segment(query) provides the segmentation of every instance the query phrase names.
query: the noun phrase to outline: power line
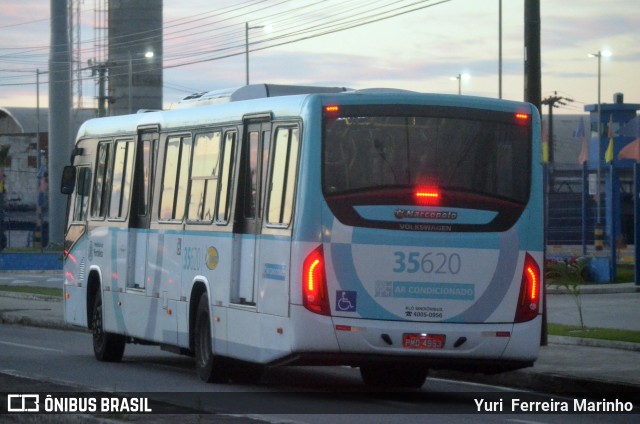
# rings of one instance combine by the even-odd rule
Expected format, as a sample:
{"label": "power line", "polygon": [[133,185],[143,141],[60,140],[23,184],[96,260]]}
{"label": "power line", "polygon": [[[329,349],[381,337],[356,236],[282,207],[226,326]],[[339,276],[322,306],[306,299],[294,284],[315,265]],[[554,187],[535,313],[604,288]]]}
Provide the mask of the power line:
{"label": "power line", "polygon": [[[252,0],[218,11],[209,11],[169,21],[164,26],[176,29],[164,35],[168,45],[164,50],[162,59],[166,62],[155,68],[169,69],[223,59],[244,54],[245,33],[237,21],[266,22],[273,20],[278,29],[271,35],[256,36],[250,46],[250,51],[260,51],[315,38],[390,19],[448,2],[449,0],[385,1],[341,0],[318,1],[293,8],[281,9],[288,0],[277,3]],[[37,47],[0,56],[5,62],[47,68],[48,55],[36,51],[47,47]],[[152,35],[154,31],[147,31],[126,36],[129,37],[147,34],[150,41],[159,35]],[[31,85],[36,83],[0,83],[0,86]],[[115,42],[115,48],[125,45],[131,41]],[[190,37],[206,34],[209,36],[196,38],[190,43]],[[215,40],[222,40],[213,49],[210,43]],[[0,81],[17,78],[4,76],[0,77]],[[194,44],[189,50],[184,50],[185,45]],[[82,41],[84,47],[93,41]],[[85,52],[89,49],[82,47],[81,52]],[[4,68],[1,72],[12,72]],[[93,79],[87,76],[83,81]],[[149,68],[145,72],[154,70]]]}

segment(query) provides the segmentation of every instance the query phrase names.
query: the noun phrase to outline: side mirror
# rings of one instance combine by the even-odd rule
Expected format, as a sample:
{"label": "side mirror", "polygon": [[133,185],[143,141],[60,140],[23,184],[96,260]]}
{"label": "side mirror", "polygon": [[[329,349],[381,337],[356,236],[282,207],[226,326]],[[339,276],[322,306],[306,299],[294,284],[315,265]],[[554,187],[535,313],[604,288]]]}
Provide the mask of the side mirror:
{"label": "side mirror", "polygon": [[63,170],[61,185],[61,194],[72,194],[74,190],[75,186],[76,176],[76,168],[73,166],[65,166]]}

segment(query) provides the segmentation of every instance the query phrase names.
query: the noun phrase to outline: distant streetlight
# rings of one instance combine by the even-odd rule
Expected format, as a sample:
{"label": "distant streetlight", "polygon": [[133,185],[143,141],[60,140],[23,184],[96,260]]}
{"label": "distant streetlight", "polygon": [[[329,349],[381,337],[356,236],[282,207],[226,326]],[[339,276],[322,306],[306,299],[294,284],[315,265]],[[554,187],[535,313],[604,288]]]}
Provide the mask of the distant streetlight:
{"label": "distant streetlight", "polygon": [[[132,104],[133,106],[132,96],[133,86],[132,82],[133,70],[133,60],[134,54],[131,53],[131,51],[128,51],[128,113],[131,114],[132,112]],[[136,56],[142,56],[148,59],[154,58],[154,52],[149,50],[143,53],[136,54]]]}
{"label": "distant streetlight", "polygon": [[249,26],[249,22],[245,22],[245,45],[246,67],[246,85],[249,85],[249,30],[254,29],[263,29],[267,32],[271,31],[272,26],[268,25]]}
{"label": "distant streetlight", "polygon": [[597,172],[596,197],[597,206],[596,213],[596,221],[599,227],[601,223],[600,201],[600,191],[601,171],[600,167],[601,137],[601,61],[602,57],[610,57],[612,52],[606,51],[599,51],[596,53],[589,53],[587,57],[594,57],[598,59],[597,96],[597,161],[596,168]]}
{"label": "distant streetlight", "polygon": [[502,99],[502,42],[502,0],[499,0],[499,31],[498,29],[499,35],[499,66],[498,64],[499,70],[499,99]]}
{"label": "distant streetlight", "polygon": [[452,80],[457,80],[458,82],[458,95],[461,95],[461,83],[463,79],[466,80],[470,79],[470,75],[466,73],[460,73],[454,77],[449,78]]}

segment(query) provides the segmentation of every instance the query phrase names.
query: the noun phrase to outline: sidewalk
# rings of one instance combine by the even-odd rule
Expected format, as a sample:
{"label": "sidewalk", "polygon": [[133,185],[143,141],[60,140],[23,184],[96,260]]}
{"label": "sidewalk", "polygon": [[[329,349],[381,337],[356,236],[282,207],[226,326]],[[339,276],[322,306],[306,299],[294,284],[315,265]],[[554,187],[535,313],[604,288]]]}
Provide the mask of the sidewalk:
{"label": "sidewalk", "polygon": [[[476,375],[441,371],[433,372],[432,376],[495,384],[526,390],[536,390],[550,393],[577,392],[588,391],[597,396],[605,396],[607,392],[632,392],[640,398],[640,347],[633,343],[624,343],[550,336],[548,345],[542,347],[534,367],[492,376]],[[0,292],[0,323],[28,325],[62,329],[68,328],[63,321],[63,304],[61,299],[34,295]],[[636,288],[632,284],[604,287],[598,286],[598,292],[613,293],[636,293]],[[549,321],[554,322],[552,314],[549,314]],[[556,295],[549,292],[549,296]]]}

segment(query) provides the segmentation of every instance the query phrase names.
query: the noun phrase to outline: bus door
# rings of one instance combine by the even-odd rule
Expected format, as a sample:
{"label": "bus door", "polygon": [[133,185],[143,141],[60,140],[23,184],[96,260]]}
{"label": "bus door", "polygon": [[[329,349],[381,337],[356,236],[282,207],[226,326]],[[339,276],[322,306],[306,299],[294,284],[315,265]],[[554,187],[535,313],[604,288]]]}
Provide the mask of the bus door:
{"label": "bus door", "polygon": [[153,173],[154,167],[153,160],[158,141],[158,132],[156,128],[147,130],[141,128],[138,133],[132,189],[132,200],[129,221],[129,242],[127,276],[127,289],[145,289],[145,279],[148,272],[147,265],[147,249],[150,221],[150,211],[151,193],[153,186]]}
{"label": "bus door", "polygon": [[265,199],[264,195],[267,178],[268,161],[271,133],[270,117],[245,120],[240,173],[236,212],[236,220],[234,228],[234,271],[231,301],[235,303],[255,306],[256,268],[259,255],[259,239],[262,232],[262,218]]}

